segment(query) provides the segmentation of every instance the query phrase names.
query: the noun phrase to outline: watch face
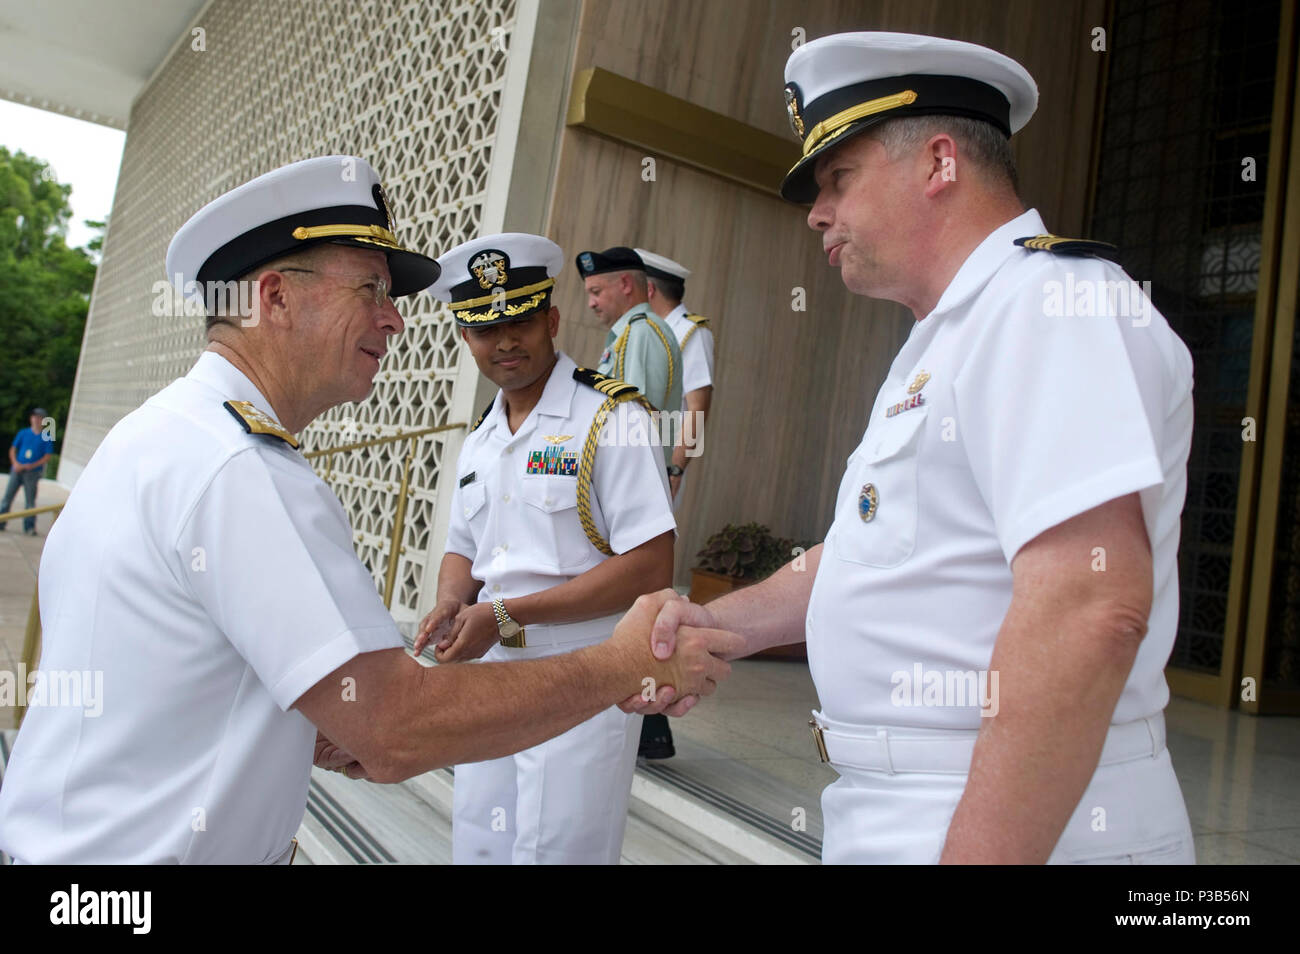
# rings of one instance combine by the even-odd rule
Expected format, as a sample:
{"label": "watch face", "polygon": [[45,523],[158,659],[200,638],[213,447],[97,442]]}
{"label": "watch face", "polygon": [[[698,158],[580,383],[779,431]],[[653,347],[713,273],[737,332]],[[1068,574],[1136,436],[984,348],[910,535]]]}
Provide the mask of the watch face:
{"label": "watch face", "polygon": [[499,622],[499,631],[502,636],[507,637],[512,637],[518,633],[521,627],[515,620],[511,619],[503,622]]}

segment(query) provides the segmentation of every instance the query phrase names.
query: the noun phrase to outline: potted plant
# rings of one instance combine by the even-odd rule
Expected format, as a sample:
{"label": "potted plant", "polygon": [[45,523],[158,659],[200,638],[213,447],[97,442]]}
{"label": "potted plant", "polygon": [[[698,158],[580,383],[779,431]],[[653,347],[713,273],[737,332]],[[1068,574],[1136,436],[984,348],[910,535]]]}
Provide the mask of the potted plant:
{"label": "potted plant", "polygon": [[[693,602],[704,604],[734,590],[762,581],[795,557],[796,546],[806,551],[812,544],[796,544],[792,539],[775,537],[768,527],[757,523],[741,525],[729,524],[710,537],[697,556],[698,566],[692,570],[692,584],[689,596]],[[801,642],[784,646],[773,647],[756,655],[769,658],[806,659],[805,643]]]}

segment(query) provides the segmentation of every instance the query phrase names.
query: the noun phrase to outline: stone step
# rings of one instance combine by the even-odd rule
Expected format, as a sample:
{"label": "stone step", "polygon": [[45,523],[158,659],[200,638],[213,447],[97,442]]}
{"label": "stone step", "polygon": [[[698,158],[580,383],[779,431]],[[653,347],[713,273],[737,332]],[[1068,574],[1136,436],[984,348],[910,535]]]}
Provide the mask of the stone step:
{"label": "stone step", "polygon": [[[298,835],[300,848],[295,863],[330,864],[413,863],[449,863],[453,772],[444,768],[393,786],[347,780],[335,773],[314,769],[307,813]],[[785,842],[760,826],[709,803],[708,793],[692,792],[652,774],[655,770],[642,766],[635,775],[621,860],[623,864],[816,864],[816,856]]]}

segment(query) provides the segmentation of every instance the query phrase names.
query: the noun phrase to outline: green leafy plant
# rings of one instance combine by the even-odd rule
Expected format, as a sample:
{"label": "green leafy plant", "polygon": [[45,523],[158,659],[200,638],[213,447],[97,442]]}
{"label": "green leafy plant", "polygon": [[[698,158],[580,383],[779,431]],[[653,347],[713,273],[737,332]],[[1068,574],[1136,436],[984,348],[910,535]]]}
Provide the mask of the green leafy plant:
{"label": "green leafy plant", "polygon": [[[43,406],[56,421],[56,438],[63,437],[96,269],[95,255],[80,248],[68,248],[65,242],[67,224],[72,214],[69,185],[58,183],[45,161],[0,146],[0,442],[1,453],[19,430],[29,426],[29,416],[33,406]],[[0,467],[8,470],[6,457]]]}
{"label": "green leafy plant", "polygon": [[749,523],[744,525],[729,524],[709,538],[705,546],[697,555],[699,569],[725,575],[748,582],[759,582],[793,559],[793,551],[797,544],[792,539],[775,537],[767,526],[756,523]]}

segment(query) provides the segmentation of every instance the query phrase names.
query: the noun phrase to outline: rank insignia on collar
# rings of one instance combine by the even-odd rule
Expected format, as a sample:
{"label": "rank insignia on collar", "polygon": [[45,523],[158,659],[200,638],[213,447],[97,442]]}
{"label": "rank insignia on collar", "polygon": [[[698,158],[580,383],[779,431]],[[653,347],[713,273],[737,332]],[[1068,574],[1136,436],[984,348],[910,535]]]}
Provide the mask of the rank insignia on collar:
{"label": "rank insignia on collar", "polygon": [[578,456],[576,451],[565,452],[563,446],[552,446],[542,450],[530,450],[526,466],[526,475],[536,475],[577,476]]}
{"label": "rank insignia on collar", "polygon": [[546,441],[551,444],[562,444],[572,439],[574,435],[544,435]]}
{"label": "rank insignia on collar", "polygon": [[921,369],[906,390],[910,394],[915,394],[920,391],[931,378],[931,374]]}
{"label": "rank insignia on collar", "polygon": [[243,401],[226,401],[223,405],[241,425],[247,433],[269,436],[283,441],[295,449],[299,448],[299,442],[283,427],[271,417],[249,402]]}
{"label": "rank insignia on collar", "polygon": [[879,501],[879,494],[873,483],[866,483],[860,492],[858,503],[858,514],[863,522],[870,522],[876,514]]}

